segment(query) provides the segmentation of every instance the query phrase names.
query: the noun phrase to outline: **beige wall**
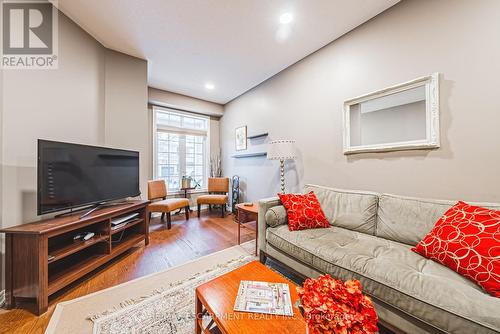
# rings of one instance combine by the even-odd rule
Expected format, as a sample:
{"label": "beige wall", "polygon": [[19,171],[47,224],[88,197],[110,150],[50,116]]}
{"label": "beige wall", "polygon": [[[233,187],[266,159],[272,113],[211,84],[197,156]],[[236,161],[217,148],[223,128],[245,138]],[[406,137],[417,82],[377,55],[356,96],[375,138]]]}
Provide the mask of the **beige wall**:
{"label": "beige wall", "polygon": [[154,88],[150,87],[148,90],[149,97],[148,98],[150,104],[161,106],[183,110],[202,114],[206,115],[219,117],[222,116],[224,108],[222,105],[215,103],[179,94]]}
{"label": "beige wall", "polygon": [[148,98],[147,83],[147,61],[110,50],[106,50],[105,55],[106,59],[105,78],[105,104],[104,141],[107,146],[140,151],[140,186],[143,197],[147,199],[147,181],[151,176],[150,120],[147,105]]}
{"label": "beige wall", "polygon": [[[261,158],[235,159],[229,157],[234,151],[234,128],[247,123],[250,132],[257,130],[268,130],[272,139],[287,138],[296,139],[300,156],[295,163],[287,164],[288,191],[299,191],[304,183],[314,183],[344,188],[362,189],[416,196],[500,202],[498,167],[500,163],[498,129],[500,122],[500,102],[498,98],[500,83],[500,44],[497,39],[500,28],[500,0],[471,1],[467,0],[406,0],[272,78],[226,105],[221,124],[221,139],[226,175],[239,174],[245,183],[247,199],[252,200],[276,194],[279,188],[278,163]],[[434,72],[442,72],[441,91],[441,124],[442,146],[439,150],[360,154],[347,157],[342,154],[342,104],[346,99],[429,74]]]}
{"label": "beige wall", "polygon": [[[147,114],[147,69],[146,62],[135,58],[109,51],[91,37],[64,15],[59,15],[59,68],[55,70],[13,70],[3,71],[1,130],[1,163],[0,226],[7,227],[40,219],[36,215],[36,146],[38,138],[87,144],[113,146],[141,151],[141,178],[143,191],[149,170],[142,168],[149,157],[149,144]],[[5,254],[1,244],[0,254]]]}

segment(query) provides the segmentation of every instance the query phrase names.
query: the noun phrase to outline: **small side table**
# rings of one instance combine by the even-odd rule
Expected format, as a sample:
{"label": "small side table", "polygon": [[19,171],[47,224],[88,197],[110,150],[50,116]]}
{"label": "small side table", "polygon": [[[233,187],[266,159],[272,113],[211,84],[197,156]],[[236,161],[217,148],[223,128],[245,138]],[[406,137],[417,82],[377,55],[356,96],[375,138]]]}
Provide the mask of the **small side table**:
{"label": "small side table", "polygon": [[[186,188],[181,187],[180,190],[184,192],[184,196],[182,197],[187,198],[188,198],[188,191],[196,189],[196,187],[192,187]],[[176,214],[180,214],[182,212],[183,208],[179,209],[176,213]],[[189,211],[192,212],[194,211],[190,208]]]}
{"label": "small side table", "polygon": [[252,206],[245,206],[244,203],[236,204],[237,212],[238,234],[238,246],[240,243],[240,233],[241,225],[252,221],[256,221],[256,239],[255,254],[258,254],[258,203],[252,203]]}

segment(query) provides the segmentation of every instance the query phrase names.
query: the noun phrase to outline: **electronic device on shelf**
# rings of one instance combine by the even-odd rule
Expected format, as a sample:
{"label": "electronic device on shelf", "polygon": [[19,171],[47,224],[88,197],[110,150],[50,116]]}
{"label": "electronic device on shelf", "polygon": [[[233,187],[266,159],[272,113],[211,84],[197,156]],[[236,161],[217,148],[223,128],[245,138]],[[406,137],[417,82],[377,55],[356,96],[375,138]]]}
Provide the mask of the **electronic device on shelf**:
{"label": "electronic device on shelf", "polygon": [[86,241],[92,238],[95,234],[96,233],[90,232],[86,234],[83,238],[84,241]]}
{"label": "electronic device on shelf", "polygon": [[115,230],[125,226],[130,222],[125,222],[117,225],[113,225],[111,228],[111,230]]}
{"label": "electronic device on shelf", "polygon": [[139,213],[133,213],[131,214],[115,218],[111,220],[111,223],[113,226],[120,225],[123,223],[125,223],[139,216]]}
{"label": "electronic device on shelf", "polygon": [[83,232],[74,236],[73,239],[75,241],[81,240],[86,241],[92,238],[95,234],[94,232]]}

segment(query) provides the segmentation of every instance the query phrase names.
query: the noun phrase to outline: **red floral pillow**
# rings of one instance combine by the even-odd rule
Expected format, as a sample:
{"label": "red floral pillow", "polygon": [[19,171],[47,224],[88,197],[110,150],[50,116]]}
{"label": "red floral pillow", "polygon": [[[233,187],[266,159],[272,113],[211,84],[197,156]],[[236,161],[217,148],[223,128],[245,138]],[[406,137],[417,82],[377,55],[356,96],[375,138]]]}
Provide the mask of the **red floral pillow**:
{"label": "red floral pillow", "polygon": [[438,221],[431,231],[412,250],[427,258],[431,259],[444,265],[475,282],[492,295],[500,298],[500,212],[468,204],[460,201],[448,210]]}
{"label": "red floral pillow", "polygon": [[326,228],[330,226],[328,221],[314,193],[312,191],[307,194],[278,194],[281,201],[287,212],[288,220],[288,226],[290,231],[309,229],[314,228]]}

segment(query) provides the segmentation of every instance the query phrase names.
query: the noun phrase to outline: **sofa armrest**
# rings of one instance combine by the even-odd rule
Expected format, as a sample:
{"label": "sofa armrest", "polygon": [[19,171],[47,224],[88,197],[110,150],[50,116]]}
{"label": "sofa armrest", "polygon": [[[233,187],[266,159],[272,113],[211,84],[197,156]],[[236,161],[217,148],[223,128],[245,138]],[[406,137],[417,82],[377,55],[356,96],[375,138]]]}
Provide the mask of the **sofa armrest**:
{"label": "sofa armrest", "polygon": [[258,249],[265,251],[266,241],[266,230],[268,226],[265,217],[267,210],[272,207],[277,206],[282,204],[278,197],[273,197],[271,198],[262,199],[259,201],[258,218]]}

